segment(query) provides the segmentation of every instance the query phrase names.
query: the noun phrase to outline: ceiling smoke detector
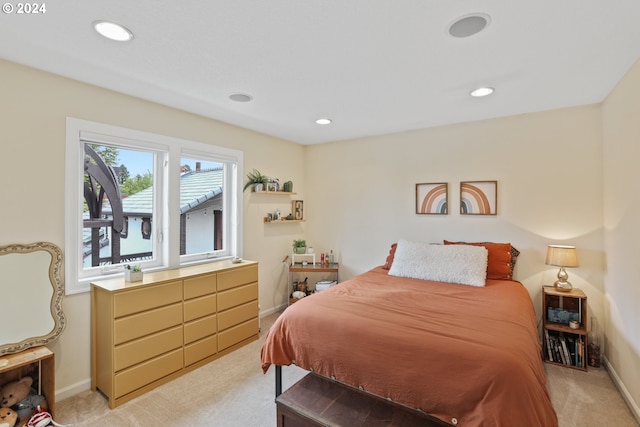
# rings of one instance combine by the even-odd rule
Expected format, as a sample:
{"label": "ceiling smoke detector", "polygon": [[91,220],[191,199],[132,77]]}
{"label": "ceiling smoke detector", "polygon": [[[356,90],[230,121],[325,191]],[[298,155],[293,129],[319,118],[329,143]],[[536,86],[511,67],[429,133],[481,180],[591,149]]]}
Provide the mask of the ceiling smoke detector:
{"label": "ceiling smoke detector", "polygon": [[490,24],[490,16],[485,14],[477,13],[475,14],[465,15],[455,20],[448,28],[448,33],[452,36],[458,38],[464,38],[472,36],[484,30]]}
{"label": "ceiling smoke detector", "polygon": [[248,102],[252,100],[254,98],[250,95],[245,93],[234,93],[230,95],[229,96],[230,99],[236,102]]}

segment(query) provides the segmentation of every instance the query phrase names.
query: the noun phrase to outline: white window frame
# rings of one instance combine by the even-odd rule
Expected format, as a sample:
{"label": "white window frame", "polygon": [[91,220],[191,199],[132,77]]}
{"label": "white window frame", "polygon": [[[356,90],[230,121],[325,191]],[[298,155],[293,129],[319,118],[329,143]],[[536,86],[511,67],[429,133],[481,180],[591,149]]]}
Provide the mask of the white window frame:
{"label": "white window frame", "polygon": [[[156,237],[154,243],[154,261],[144,263],[145,272],[178,267],[182,265],[210,262],[242,255],[242,197],[240,182],[243,169],[243,152],[233,149],[162,135],[68,117],[66,123],[65,190],[65,269],[66,295],[90,291],[90,282],[124,275],[122,266],[104,266],[99,274],[87,275],[82,269],[82,220],[84,161],[84,140],[129,148],[138,148],[155,152],[156,170],[154,174],[154,186],[160,185],[164,190],[159,197],[154,198],[154,231]],[[180,186],[180,158],[193,156],[225,164],[225,187],[223,191],[223,250],[206,253],[180,256],[180,221],[179,208]]]}

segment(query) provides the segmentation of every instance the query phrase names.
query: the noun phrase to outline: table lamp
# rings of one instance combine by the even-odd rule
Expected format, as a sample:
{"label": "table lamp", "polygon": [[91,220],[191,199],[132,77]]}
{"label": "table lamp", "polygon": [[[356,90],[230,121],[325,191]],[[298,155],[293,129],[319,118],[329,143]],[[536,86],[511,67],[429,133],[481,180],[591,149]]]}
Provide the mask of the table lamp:
{"label": "table lamp", "polygon": [[575,246],[553,245],[549,245],[547,249],[546,262],[547,265],[558,266],[560,269],[557,275],[558,280],[554,284],[554,288],[559,291],[567,292],[571,291],[572,287],[571,283],[568,280],[568,274],[565,269],[565,267],[578,267],[577,253]]}

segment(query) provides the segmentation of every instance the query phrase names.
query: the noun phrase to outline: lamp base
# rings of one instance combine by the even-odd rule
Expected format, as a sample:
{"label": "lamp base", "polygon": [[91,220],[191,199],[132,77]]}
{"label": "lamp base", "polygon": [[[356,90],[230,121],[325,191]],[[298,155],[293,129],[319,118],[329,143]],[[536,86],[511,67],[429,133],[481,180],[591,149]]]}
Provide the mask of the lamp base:
{"label": "lamp base", "polygon": [[557,275],[558,280],[554,284],[554,288],[559,291],[566,292],[570,292],[573,288],[571,283],[567,280],[568,278],[568,274],[564,267],[560,267],[560,269]]}
{"label": "lamp base", "polygon": [[572,284],[570,283],[571,282],[558,280],[559,281],[554,282],[554,287],[557,291],[566,292],[570,292],[573,288]]}

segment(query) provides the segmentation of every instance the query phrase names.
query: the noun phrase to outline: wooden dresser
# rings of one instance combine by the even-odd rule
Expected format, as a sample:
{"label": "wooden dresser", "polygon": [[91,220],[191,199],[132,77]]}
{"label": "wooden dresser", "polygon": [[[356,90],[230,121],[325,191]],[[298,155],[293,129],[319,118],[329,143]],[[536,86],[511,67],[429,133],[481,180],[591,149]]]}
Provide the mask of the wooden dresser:
{"label": "wooden dresser", "polygon": [[91,284],[92,324],[92,390],[98,389],[109,399],[109,407],[113,408],[171,380],[257,339],[259,331],[258,308],[258,262],[249,261],[233,265],[229,260],[214,263],[144,274],[143,282],[125,282],[123,278],[95,282]]}

